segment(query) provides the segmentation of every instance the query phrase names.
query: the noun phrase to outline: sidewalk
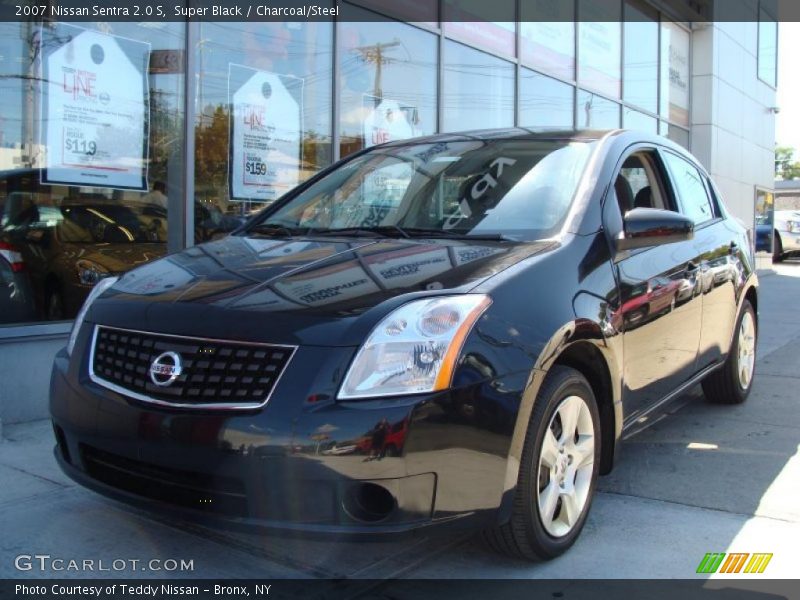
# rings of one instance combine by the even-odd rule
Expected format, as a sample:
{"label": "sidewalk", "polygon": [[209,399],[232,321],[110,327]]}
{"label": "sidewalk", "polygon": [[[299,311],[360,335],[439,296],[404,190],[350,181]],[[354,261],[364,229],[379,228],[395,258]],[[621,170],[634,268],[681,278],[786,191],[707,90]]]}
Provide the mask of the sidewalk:
{"label": "sidewalk", "polygon": [[[690,578],[706,552],[770,552],[775,555],[763,577],[795,577],[797,542],[800,537],[800,407],[797,391],[800,375],[800,263],[786,263],[761,279],[759,356],[754,390],[746,405],[725,408],[705,403],[698,389],[688,393],[658,424],[624,443],[622,459],[612,475],[602,478],[589,521],[577,545],[565,556],[545,564],[532,565],[498,557],[470,538],[425,537],[394,543],[347,544],[300,541],[232,534],[154,517],[103,498],[75,485],[60,473],[52,457],[52,435],[48,421],[5,427],[6,442],[0,445],[0,512],[5,520],[0,545],[0,577],[171,577],[243,578],[320,577],[345,579],[398,577],[565,578],[589,577]],[[114,572],[20,572],[13,564],[19,554],[46,554],[63,559],[193,559],[194,571],[179,574],[131,569]]]}

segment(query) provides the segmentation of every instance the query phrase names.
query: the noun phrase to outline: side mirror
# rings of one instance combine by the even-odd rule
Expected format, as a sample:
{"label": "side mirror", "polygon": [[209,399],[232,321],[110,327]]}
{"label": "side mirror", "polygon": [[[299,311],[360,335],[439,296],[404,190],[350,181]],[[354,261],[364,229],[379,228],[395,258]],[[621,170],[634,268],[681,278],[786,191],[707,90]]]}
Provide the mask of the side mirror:
{"label": "side mirror", "polygon": [[692,220],[681,214],[669,210],[645,208],[635,208],[626,213],[623,219],[623,230],[616,242],[616,247],[619,251],[667,244],[694,239],[694,224]]}

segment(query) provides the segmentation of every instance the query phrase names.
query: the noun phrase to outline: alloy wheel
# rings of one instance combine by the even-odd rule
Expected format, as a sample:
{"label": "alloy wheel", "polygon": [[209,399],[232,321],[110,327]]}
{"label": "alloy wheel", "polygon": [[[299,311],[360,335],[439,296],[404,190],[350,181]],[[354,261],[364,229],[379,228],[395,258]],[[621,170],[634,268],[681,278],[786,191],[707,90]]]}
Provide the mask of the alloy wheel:
{"label": "alloy wheel", "polygon": [[756,343],[754,318],[751,312],[746,311],[743,315],[739,329],[738,348],[738,356],[737,369],[740,387],[744,390],[748,389],[752,379],[755,363],[755,347]]}
{"label": "alloy wheel", "polygon": [[543,526],[549,535],[558,538],[568,534],[579,520],[588,500],[592,477],[595,452],[595,433],[591,413],[585,400],[579,396],[573,395],[562,400],[554,412],[544,436],[539,458],[537,499],[538,511]]}

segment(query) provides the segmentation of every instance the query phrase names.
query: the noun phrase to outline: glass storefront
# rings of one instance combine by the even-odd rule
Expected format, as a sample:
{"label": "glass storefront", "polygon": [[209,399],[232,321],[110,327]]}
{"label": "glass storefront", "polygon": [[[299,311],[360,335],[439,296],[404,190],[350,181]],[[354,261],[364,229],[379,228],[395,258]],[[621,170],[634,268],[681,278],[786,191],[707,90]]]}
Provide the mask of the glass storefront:
{"label": "glass storefront", "polygon": [[437,40],[435,35],[412,26],[396,22],[352,22],[341,24],[338,56],[340,80],[340,155],[344,156],[373,145],[390,141],[435,133],[437,129]]}
{"label": "glass storefront", "polygon": [[657,17],[635,3],[625,3],[626,18],[633,19],[624,23],[624,99],[631,104],[655,114],[658,109],[658,66],[659,52],[658,43],[659,27]]}
{"label": "glass storefront", "polygon": [[[49,24],[39,28],[30,23],[0,23],[0,77],[3,88],[3,115],[0,119],[0,245],[18,259],[13,269],[16,281],[2,284],[29,291],[24,321],[71,319],[77,313],[87,293],[100,278],[120,273],[164,255],[174,209],[183,202],[182,181],[184,147],[185,27],[178,23]],[[14,293],[0,294],[0,313],[12,309]]]}
{"label": "glass storefront", "polygon": [[597,94],[584,90],[579,90],[577,98],[577,125],[579,128],[592,129],[611,129],[620,127],[620,105]]}
{"label": "glass storefront", "polygon": [[545,127],[572,128],[574,117],[574,100],[575,88],[568,84],[528,69],[523,68],[520,77],[520,109],[519,125],[526,127]]}
{"label": "glass storefront", "polygon": [[444,49],[444,84],[442,92],[443,115],[442,132],[465,130],[514,126],[515,73],[513,64],[456,42],[446,41]]}
{"label": "glass storefront", "polygon": [[226,22],[221,23],[198,23],[198,40],[196,44],[196,103],[198,109],[195,122],[194,213],[195,243],[206,241],[233,229],[254,213],[331,162],[332,23],[250,23]]}
{"label": "glass storefront", "polygon": [[[363,20],[368,9],[379,10],[381,2],[366,1],[344,5],[340,22],[246,23],[242,22],[150,23],[0,23],[0,85],[4,105],[0,126],[0,324],[71,320],[94,283],[179,249],[225,235],[251,215],[332,162],[374,144],[435,133],[493,127],[628,128],[660,133],[688,147],[690,32],[634,0],[500,1],[494,22],[485,21],[478,2],[442,0],[438,12],[415,11],[412,22]],[[437,16],[459,13],[461,22],[438,23]],[[620,23],[620,15],[640,11],[635,22]],[[476,11],[476,21],[467,20],[464,12]],[[523,11],[518,22],[513,21],[517,5]]]}

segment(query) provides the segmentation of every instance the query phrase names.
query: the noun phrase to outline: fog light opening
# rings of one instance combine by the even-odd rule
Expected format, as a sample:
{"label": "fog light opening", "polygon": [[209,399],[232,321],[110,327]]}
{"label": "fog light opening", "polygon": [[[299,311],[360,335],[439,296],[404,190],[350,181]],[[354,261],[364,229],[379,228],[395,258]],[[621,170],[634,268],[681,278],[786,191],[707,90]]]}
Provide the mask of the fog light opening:
{"label": "fog light opening", "polygon": [[397,504],[391,492],[382,486],[374,483],[366,482],[352,485],[347,489],[342,503],[342,507],[346,514],[356,521],[370,523],[380,522],[388,517],[392,512]]}
{"label": "fog light opening", "polygon": [[71,464],[71,460],[68,447],[66,441],[64,433],[61,427],[53,423],[53,428],[58,448],[63,458],[66,463]]}

